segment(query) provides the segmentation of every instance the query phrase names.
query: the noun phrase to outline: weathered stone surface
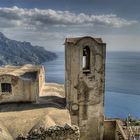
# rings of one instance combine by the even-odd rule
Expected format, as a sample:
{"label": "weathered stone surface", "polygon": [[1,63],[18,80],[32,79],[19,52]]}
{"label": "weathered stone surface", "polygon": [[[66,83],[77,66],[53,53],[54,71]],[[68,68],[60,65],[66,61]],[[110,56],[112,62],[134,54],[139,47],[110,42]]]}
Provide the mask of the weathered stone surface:
{"label": "weathered stone surface", "polygon": [[76,126],[71,126],[67,124],[65,124],[64,127],[60,126],[54,126],[47,129],[45,129],[45,128],[41,126],[37,129],[35,129],[30,132],[25,136],[20,135],[16,140],[79,140],[80,135],[79,130],[80,129]]}
{"label": "weathered stone surface", "polygon": [[4,127],[0,121],[0,140],[14,140],[10,134],[8,130],[5,126]]}
{"label": "weathered stone surface", "polygon": [[65,72],[66,76],[65,81],[65,87],[67,106],[70,112],[72,123],[72,124],[77,125],[79,126],[81,134],[80,140],[102,140],[103,136],[103,130],[104,114],[103,110],[104,110],[104,81],[105,75],[104,77],[105,67],[105,49],[106,44],[102,42],[103,41],[99,38],[94,38],[87,36],[86,37],[76,38],[67,38],[65,44],[65,57],[66,55],[65,62]]}
{"label": "weathered stone surface", "polygon": [[0,67],[0,105],[1,103],[18,102],[36,102],[38,101],[39,93],[40,95],[43,87],[44,87],[45,79],[45,73],[44,68],[43,66],[39,66],[28,64],[27,64],[23,66],[8,66]]}
{"label": "weathered stone surface", "polygon": [[[56,125],[60,126],[64,126],[66,124],[64,123],[71,124],[71,120],[70,117],[69,112],[65,107],[65,99],[61,97],[64,97],[64,86],[62,85],[57,84],[53,83],[46,83],[48,84],[44,86],[46,92],[44,92],[45,94],[39,98],[39,102],[37,103],[13,103],[1,104],[0,107],[0,122],[2,122],[2,125],[6,128],[8,129],[9,133],[13,138],[14,140],[19,136],[17,135],[22,134],[24,135],[35,129],[39,129],[41,125],[44,129],[47,129]],[[3,137],[3,139],[0,139],[1,140],[3,140],[7,137]],[[47,92],[46,90],[47,88]]]}

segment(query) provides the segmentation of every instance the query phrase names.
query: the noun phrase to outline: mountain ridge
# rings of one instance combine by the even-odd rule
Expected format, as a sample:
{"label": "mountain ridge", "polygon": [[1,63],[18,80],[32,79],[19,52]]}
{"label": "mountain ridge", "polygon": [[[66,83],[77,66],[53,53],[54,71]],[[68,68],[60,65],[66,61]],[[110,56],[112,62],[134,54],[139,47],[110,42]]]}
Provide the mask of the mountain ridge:
{"label": "mountain ridge", "polygon": [[23,65],[28,63],[29,64],[40,64],[44,62],[53,60],[57,58],[57,57],[56,53],[51,52],[44,49],[43,47],[39,46],[33,46],[30,42],[22,41],[24,42],[14,40],[7,38],[4,34],[0,32],[0,65]]}

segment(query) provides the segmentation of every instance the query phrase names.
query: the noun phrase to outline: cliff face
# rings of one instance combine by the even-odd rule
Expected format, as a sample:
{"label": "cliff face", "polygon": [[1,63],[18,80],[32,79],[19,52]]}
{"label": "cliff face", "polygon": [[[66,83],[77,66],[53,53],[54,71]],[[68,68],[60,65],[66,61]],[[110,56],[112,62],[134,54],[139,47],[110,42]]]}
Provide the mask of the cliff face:
{"label": "cliff face", "polygon": [[0,32],[0,65],[5,65],[9,64],[12,65],[21,65],[29,63],[30,64],[40,64],[46,61],[49,61],[57,58],[57,55],[55,53],[45,50],[43,47],[37,46],[30,45],[32,44],[28,42],[22,42],[9,39]]}

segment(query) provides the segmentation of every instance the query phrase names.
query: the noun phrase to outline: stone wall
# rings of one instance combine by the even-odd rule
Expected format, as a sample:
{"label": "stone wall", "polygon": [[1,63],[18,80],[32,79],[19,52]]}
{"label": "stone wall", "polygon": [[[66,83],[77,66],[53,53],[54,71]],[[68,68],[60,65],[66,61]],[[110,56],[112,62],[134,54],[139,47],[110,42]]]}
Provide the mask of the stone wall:
{"label": "stone wall", "polygon": [[[77,125],[79,126],[81,134],[81,136],[80,140],[102,140],[103,136],[104,111],[104,94],[105,72],[105,56],[106,46],[101,40],[97,41],[97,40],[91,37],[83,37],[81,38],[70,38],[66,39],[65,46],[65,87],[67,106],[70,112],[72,123],[72,124]],[[83,67],[84,49],[87,47],[89,50],[89,58],[87,62],[90,64],[89,68],[85,70]]]}
{"label": "stone wall", "polygon": [[[38,66],[26,65],[22,67],[13,67],[13,70],[12,70],[8,67],[1,68],[0,71],[0,103],[13,102],[35,102],[38,100],[39,94],[40,96],[45,83],[45,71],[43,66]],[[5,88],[8,87],[10,88]],[[9,89],[11,90],[8,90]]]}
{"label": "stone wall", "polygon": [[0,88],[1,86],[2,83],[7,83],[11,84],[12,91],[10,92],[4,93],[6,92],[2,92],[1,87],[0,90],[0,103],[11,102],[17,102],[32,101],[36,101],[36,96],[38,89],[37,91],[38,87],[38,83],[34,80],[35,81],[31,80],[25,80],[19,77],[11,75],[3,75],[1,76],[0,77]]}
{"label": "stone wall", "polygon": [[115,140],[115,136],[116,124],[116,120],[105,120],[104,123],[104,136],[103,140]]}
{"label": "stone wall", "polygon": [[127,137],[123,128],[123,122],[119,119],[108,119],[104,121],[104,136],[103,140],[129,140],[131,139]]}
{"label": "stone wall", "polygon": [[79,140],[80,135],[79,130],[80,129],[76,126],[71,126],[67,124],[66,123],[64,127],[60,126],[54,126],[47,129],[43,128],[45,127],[40,127],[36,129],[35,129],[30,132],[25,136],[20,135],[16,140]]}
{"label": "stone wall", "polygon": [[44,66],[41,66],[41,67],[38,73],[38,78],[39,90],[38,88],[39,92],[38,90],[39,94],[38,96],[40,96],[42,95],[42,93],[45,83],[45,71]]}

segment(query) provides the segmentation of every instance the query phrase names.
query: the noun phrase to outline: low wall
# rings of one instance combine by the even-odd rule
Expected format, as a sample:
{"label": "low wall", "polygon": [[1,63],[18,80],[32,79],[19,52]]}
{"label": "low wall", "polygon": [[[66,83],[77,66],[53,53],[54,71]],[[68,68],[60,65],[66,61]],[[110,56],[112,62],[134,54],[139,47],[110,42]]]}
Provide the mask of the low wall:
{"label": "low wall", "polygon": [[128,139],[122,127],[122,125],[123,125],[121,120],[117,119],[111,119],[113,120],[109,119],[111,120],[105,120],[104,123],[104,139],[102,140],[128,140]]}
{"label": "low wall", "polygon": [[115,140],[115,136],[116,124],[116,120],[105,120],[104,123],[104,140]]}
{"label": "low wall", "polygon": [[71,126],[67,124],[66,123],[64,127],[58,126],[51,127],[47,129],[42,128],[44,127],[40,127],[37,129],[35,129],[30,132],[25,136],[20,136],[15,140],[79,140],[80,135],[79,128],[76,126]]}

